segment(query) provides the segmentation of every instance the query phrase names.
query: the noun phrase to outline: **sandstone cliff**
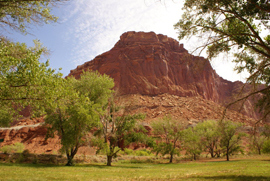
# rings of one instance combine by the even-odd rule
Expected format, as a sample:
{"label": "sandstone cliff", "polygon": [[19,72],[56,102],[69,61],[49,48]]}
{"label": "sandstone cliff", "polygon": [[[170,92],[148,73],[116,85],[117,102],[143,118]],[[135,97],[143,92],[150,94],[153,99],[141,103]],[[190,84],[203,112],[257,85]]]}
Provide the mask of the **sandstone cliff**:
{"label": "sandstone cliff", "polygon": [[[244,84],[241,82],[232,82],[222,79],[213,69],[209,61],[205,58],[191,55],[188,52],[178,41],[163,35],[152,32],[147,33],[143,32],[127,32],[122,35],[119,40],[111,50],[98,56],[91,61],[85,63],[70,71],[69,75],[78,78],[83,71],[96,70],[103,74],[106,74],[115,79],[115,88],[118,89],[121,95],[133,94],[150,95],[158,95],[166,93],[183,97],[190,96],[188,97],[200,96],[206,100],[210,100],[221,105],[225,105],[233,101],[240,92]],[[256,119],[259,115],[254,111],[252,99],[248,99],[245,103],[241,112]],[[248,92],[251,86],[246,86],[242,95]],[[232,108],[236,110],[242,106],[238,104]]]}

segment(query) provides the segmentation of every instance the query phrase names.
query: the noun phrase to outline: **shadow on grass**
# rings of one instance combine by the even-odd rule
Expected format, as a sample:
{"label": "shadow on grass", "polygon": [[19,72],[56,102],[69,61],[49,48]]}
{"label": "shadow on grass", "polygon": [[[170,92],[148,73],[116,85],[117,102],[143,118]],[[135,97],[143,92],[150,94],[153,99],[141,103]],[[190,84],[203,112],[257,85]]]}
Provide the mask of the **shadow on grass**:
{"label": "shadow on grass", "polygon": [[226,175],[222,176],[205,176],[191,177],[187,177],[190,178],[205,180],[224,180],[241,181],[266,181],[270,180],[270,178],[269,177],[261,176],[247,176],[239,175],[241,176],[233,175]]}
{"label": "shadow on grass", "polygon": [[52,167],[60,167],[64,165],[45,164],[40,164],[24,163],[0,163],[0,167],[3,166],[15,166],[26,167],[37,168]]}
{"label": "shadow on grass", "polygon": [[0,167],[3,166],[17,166],[21,167],[36,168],[44,168],[61,167],[70,168],[74,167],[78,168],[82,167],[97,168],[101,169],[118,168],[129,168],[138,169],[142,169],[145,167],[136,166],[138,165],[132,166],[115,165],[111,166],[102,165],[90,164],[79,165],[69,166],[62,165],[46,164],[41,164],[23,163],[0,163]]}
{"label": "shadow on grass", "polygon": [[136,169],[143,169],[144,167],[136,165],[132,166],[128,165],[116,165],[108,166],[104,164],[105,165],[86,164],[82,165],[77,165],[74,167],[91,167],[103,169],[107,168],[105,169],[114,168],[122,168],[126,169],[124,168],[128,168],[131,169],[129,168]]}
{"label": "shadow on grass", "polygon": [[[224,160],[210,160],[206,162],[209,163],[233,163],[240,162],[243,160],[232,160],[228,161]],[[198,161],[198,163],[199,163],[199,162]],[[203,163],[203,162],[202,161],[202,163]]]}
{"label": "shadow on grass", "polygon": [[265,160],[261,160],[261,161],[270,162],[270,159],[263,159]]}

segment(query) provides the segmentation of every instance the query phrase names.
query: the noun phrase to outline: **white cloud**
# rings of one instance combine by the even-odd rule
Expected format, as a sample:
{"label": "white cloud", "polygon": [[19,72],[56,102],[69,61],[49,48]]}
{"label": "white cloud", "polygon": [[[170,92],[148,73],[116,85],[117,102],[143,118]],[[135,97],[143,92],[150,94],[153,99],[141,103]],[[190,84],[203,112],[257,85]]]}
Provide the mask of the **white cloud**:
{"label": "white cloud", "polygon": [[177,2],[169,1],[163,4],[154,0],[102,0],[104,1],[96,0],[76,0],[71,3],[69,9],[73,9],[68,16],[70,22],[68,32],[66,36],[70,41],[72,38],[73,46],[72,55],[71,59],[76,65],[92,59],[96,56],[112,48],[115,43],[119,40],[120,35],[127,31],[153,31],[157,33],[162,33],[172,37],[172,33],[176,39],[176,34],[173,28],[173,24],[177,22],[180,17],[179,13],[175,13],[181,11],[181,7],[180,0]]}

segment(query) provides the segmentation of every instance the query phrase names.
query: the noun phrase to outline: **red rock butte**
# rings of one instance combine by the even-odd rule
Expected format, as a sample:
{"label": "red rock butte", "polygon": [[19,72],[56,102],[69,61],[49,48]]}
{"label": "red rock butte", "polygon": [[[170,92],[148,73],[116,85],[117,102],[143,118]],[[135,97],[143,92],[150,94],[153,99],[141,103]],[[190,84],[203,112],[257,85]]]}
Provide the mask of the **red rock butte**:
{"label": "red rock butte", "polygon": [[[182,97],[187,97],[199,96],[207,100],[210,100],[221,105],[225,105],[235,99],[244,84],[239,81],[233,82],[225,80],[218,75],[212,67],[209,61],[205,58],[189,54],[182,44],[175,40],[166,36],[152,32],[133,32],[127,32],[121,35],[120,39],[111,50],[96,57],[91,61],[85,63],[70,71],[69,75],[78,78],[83,71],[98,71],[102,74],[106,74],[113,78],[115,82],[115,87],[121,95],[133,94],[137,94],[153,96],[165,93]],[[258,114],[253,110],[254,100],[249,99],[244,104],[242,112],[250,117],[257,118]],[[251,87],[247,85],[242,93],[246,93]],[[233,109],[238,109],[235,105]]]}

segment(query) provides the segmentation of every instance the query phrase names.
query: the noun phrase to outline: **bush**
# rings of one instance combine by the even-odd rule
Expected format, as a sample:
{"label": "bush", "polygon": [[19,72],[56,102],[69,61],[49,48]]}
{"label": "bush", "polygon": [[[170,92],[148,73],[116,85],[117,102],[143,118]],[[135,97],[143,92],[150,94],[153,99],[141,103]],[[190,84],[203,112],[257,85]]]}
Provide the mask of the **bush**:
{"label": "bush", "polygon": [[264,142],[262,150],[263,153],[270,153],[270,140],[268,140]]}
{"label": "bush", "polygon": [[153,155],[150,150],[143,149],[141,150],[136,150],[135,153],[136,156],[152,156]]}
{"label": "bush", "polygon": [[9,153],[7,154],[14,153],[22,153],[24,149],[24,145],[21,143],[18,142],[13,145],[9,145],[3,146],[0,150],[4,153]]}
{"label": "bush", "polygon": [[134,150],[126,148],[125,147],[124,152],[126,155],[134,155]]}
{"label": "bush", "polygon": [[123,155],[127,155],[140,156],[151,156],[153,155],[151,151],[146,149],[136,150],[134,150],[126,148],[125,147],[124,151],[120,151],[119,154]]}

